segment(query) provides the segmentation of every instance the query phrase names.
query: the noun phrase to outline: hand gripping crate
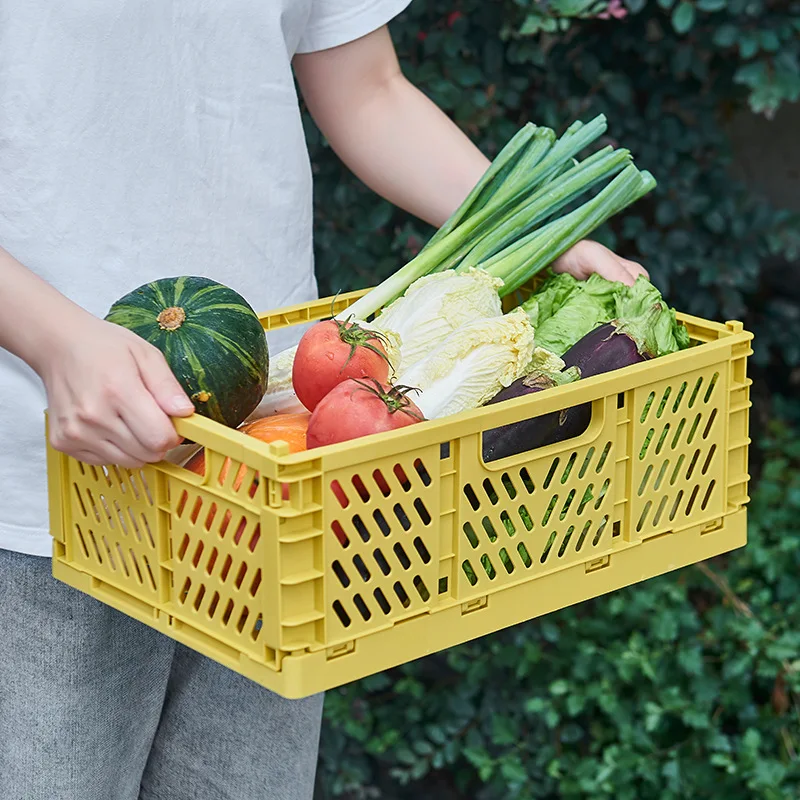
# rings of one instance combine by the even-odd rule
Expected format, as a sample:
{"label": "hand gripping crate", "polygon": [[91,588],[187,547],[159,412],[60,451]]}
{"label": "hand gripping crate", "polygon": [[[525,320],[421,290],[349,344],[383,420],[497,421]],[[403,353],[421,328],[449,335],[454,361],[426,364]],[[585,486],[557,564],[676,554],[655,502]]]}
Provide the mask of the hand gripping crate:
{"label": "hand gripping crate", "polygon": [[[682,315],[695,346],[686,351],[509,402],[359,440],[291,456],[283,443],[267,444],[197,416],[175,422],[180,435],[207,447],[204,477],[164,462],[134,471],[89,466],[49,449],[48,465],[55,576],[282,695],[298,699],[740,547],[746,543],[749,383],[745,372],[751,337],[737,322],[721,324]],[[481,457],[482,431],[583,403],[591,403],[591,422],[584,433],[570,440],[486,464]],[[261,319],[266,330],[329,316],[331,299],[265,314]],[[337,314],[362,293],[339,296],[334,306]]]}

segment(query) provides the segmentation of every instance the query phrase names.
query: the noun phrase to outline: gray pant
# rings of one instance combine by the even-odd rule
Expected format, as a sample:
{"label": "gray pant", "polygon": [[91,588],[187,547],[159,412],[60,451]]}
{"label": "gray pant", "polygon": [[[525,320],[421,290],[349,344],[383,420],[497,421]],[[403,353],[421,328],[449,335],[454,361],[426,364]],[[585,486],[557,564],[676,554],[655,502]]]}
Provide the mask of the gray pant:
{"label": "gray pant", "polygon": [[0,799],[12,800],[308,800],[312,798],[323,698],[321,694],[301,701],[288,701],[52,578],[50,560],[0,550]]}

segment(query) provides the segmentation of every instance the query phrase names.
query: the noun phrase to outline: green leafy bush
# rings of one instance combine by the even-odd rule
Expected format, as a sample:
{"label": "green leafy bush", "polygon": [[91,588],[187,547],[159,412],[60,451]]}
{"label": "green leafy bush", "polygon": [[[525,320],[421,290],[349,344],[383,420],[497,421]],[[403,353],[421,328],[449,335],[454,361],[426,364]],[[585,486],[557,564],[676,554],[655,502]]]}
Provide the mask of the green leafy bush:
{"label": "green leafy bush", "polygon": [[[610,136],[632,150],[637,163],[659,179],[659,189],[601,232],[601,240],[644,264],[672,304],[685,311],[716,319],[740,318],[757,334],[754,427],[764,433],[754,467],[763,464],[750,507],[750,545],[738,552],[528,623],[327,694],[318,797],[357,800],[453,799],[530,800],[534,798],[776,800],[800,797],[800,599],[800,415],[796,401],[784,403],[779,416],[770,391],[796,392],[800,345],[800,288],[785,273],[800,251],[800,223],[789,211],[771,207],[734,177],[727,123],[741,108],[769,116],[800,97],[800,3],[793,0],[588,0],[416,0],[392,28],[406,74],[452,116],[490,157],[529,119],[562,130],[571,120],[606,113]],[[379,199],[346,172],[308,121],[316,181],[316,251],[321,290],[326,293],[371,285],[409,259],[432,231]]]}

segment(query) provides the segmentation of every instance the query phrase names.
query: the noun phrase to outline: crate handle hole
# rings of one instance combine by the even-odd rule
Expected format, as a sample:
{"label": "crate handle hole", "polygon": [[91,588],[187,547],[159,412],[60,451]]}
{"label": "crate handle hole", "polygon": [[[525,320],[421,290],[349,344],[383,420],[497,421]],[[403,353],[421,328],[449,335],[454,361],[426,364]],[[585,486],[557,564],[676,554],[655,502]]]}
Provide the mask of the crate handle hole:
{"label": "crate handle hole", "polygon": [[[591,402],[582,404],[536,416],[500,427],[488,429],[481,434],[481,450],[483,461],[486,464],[505,458],[532,452],[557,442],[573,440],[584,435],[590,427],[594,416]],[[569,435],[563,434],[565,429]]]}

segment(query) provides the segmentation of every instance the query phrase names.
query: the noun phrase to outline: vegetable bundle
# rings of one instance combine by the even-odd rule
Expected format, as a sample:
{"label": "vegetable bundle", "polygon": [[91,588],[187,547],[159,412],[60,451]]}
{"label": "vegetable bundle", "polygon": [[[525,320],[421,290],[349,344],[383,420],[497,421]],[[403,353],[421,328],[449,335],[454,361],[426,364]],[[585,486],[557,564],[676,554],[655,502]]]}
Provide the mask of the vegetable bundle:
{"label": "vegetable bundle", "polygon": [[[606,146],[579,162],[574,159],[606,131],[606,118],[601,115],[588,123],[574,122],[558,140],[553,130],[527,124],[506,145],[463,203],[413,260],[353,304],[347,312],[357,319],[366,319],[404,293],[418,277],[450,269],[464,271],[476,266],[503,282],[499,290],[500,297],[514,292],[596,228],[653,189],[656,184],[650,173],[636,169],[629,151]],[[602,184],[606,184],[596,195],[562,217],[558,213]]]}
{"label": "vegetable bundle", "polygon": [[[390,314],[392,302],[402,298],[418,280],[440,273],[465,275],[476,270],[494,281],[498,299],[514,292],[577,243],[656,186],[650,173],[636,169],[629,151],[606,146],[580,161],[575,159],[605,133],[608,124],[602,114],[586,124],[576,120],[560,138],[549,128],[526,124],[500,152],[468,196],[414,259],[350,306],[340,317],[364,325],[374,314],[381,312],[375,323],[386,334],[392,330],[379,320]],[[484,317],[486,282],[475,281],[474,291],[483,294],[471,301],[467,290],[440,312],[427,296],[437,284],[431,281],[422,292],[422,283],[416,285],[415,303],[424,300],[429,313],[416,313],[417,342],[423,341],[425,350],[433,346],[428,333],[441,325],[442,315],[455,312],[460,320],[470,317],[472,310]],[[261,410],[282,411],[299,410],[298,402],[291,381],[296,348],[281,353],[272,361],[269,387]],[[393,314],[407,332],[410,325],[406,312]]]}
{"label": "vegetable bundle", "polygon": [[[296,410],[298,400],[312,413],[308,442],[329,443],[448,415],[564,383],[688,346],[688,336],[653,285],[642,277],[632,288],[594,276],[580,283],[568,275],[551,275],[534,295],[504,314],[501,299],[516,292],[573,245],[655,187],[653,177],[635,167],[628,150],[605,147],[579,161],[575,159],[606,130],[604,116],[587,123],[576,122],[558,139],[552,130],[527,124],[507,144],[466,199],[415,258],[333,320],[311,327],[297,348],[276,356],[265,406],[277,410]],[[534,424],[532,420],[485,438],[485,458],[499,458],[525,443],[522,450],[572,435],[583,423],[585,408]],[[348,414],[362,417],[357,427],[342,421]],[[324,402],[328,392],[337,402]]]}

